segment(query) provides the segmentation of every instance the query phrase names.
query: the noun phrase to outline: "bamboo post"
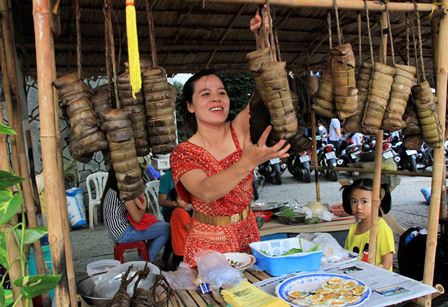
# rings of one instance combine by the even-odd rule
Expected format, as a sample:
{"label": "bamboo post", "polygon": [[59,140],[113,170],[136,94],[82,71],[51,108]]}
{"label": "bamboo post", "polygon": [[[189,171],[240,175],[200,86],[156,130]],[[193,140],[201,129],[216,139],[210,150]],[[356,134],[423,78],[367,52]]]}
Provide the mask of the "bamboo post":
{"label": "bamboo post", "polygon": [[[59,203],[64,205],[60,205],[61,211],[61,219],[63,227],[66,267],[67,271],[67,277],[71,306],[77,306],[77,300],[75,274],[73,263],[73,254],[70,233],[70,228],[68,216],[68,210],[66,206],[67,202],[65,190],[65,182],[63,162],[61,143],[59,110],[59,98],[57,92],[53,90],[53,102],[54,110],[55,130],[57,149],[57,160],[58,172],[60,175],[59,185],[58,190],[60,194],[59,197]],[[52,58],[51,56],[52,64],[52,80],[55,80],[57,76],[54,49],[54,45],[53,34],[51,38],[52,45],[51,46]],[[82,77],[82,74],[80,66],[81,60],[79,55],[76,56],[79,58],[78,74]],[[77,51],[81,51],[79,47]]]}
{"label": "bamboo post", "polygon": [[[1,69],[8,73],[8,77],[11,81],[10,85],[15,96],[16,105],[12,108],[14,123],[14,128],[16,132],[17,154],[20,168],[15,171],[19,171],[20,175],[24,178],[21,184],[23,190],[24,202],[27,215],[27,222],[30,227],[37,227],[37,222],[32,188],[29,171],[24,138],[24,132],[22,123],[21,100],[20,90],[18,85],[16,57],[15,52],[15,45],[13,36],[11,14],[8,4],[6,0],[0,0],[1,21],[4,47],[6,58],[6,67]],[[38,240],[33,243],[36,267],[38,274],[45,274],[45,263],[40,241]],[[48,293],[42,296],[42,301],[45,306],[51,305]]]}
{"label": "bamboo post", "polygon": [[[7,145],[6,139],[7,141],[7,136],[3,134],[0,134],[0,170],[8,171],[9,173],[10,169],[8,154]],[[0,104],[0,123],[3,123],[3,114],[1,106],[1,102]]]}
{"label": "bamboo post", "polygon": [[[440,203],[442,174],[445,167],[444,154],[444,147],[434,148],[434,158],[432,184],[432,191],[429,211],[428,232],[426,247],[424,276],[423,279],[424,283],[431,285],[433,284],[435,257],[437,242]],[[445,123],[446,107],[447,93],[448,71],[448,52],[446,48],[446,43],[448,40],[448,18],[447,14],[448,8],[448,0],[443,0],[443,6],[445,14],[441,19],[439,29],[438,52],[437,86],[436,93],[440,102],[438,105],[439,108],[438,113],[442,129],[442,136],[445,132]],[[425,304],[430,304],[431,296],[425,297]]]}
{"label": "bamboo post", "polygon": [[[381,201],[380,193],[381,187],[381,177],[382,155],[383,132],[384,131],[380,129],[375,136],[376,143],[375,147],[374,168],[373,178],[372,199],[371,218],[371,222],[369,244],[369,255],[368,259],[371,264],[375,265],[376,256],[377,228],[378,212],[380,207]],[[381,18],[382,37],[381,50],[380,58],[383,63],[387,63],[387,47],[388,35],[386,31],[383,31],[388,28],[387,16],[386,12],[383,12]]]}
{"label": "bamboo post", "polygon": [[1,231],[5,231],[5,235],[7,251],[8,263],[12,264],[8,272],[11,282],[14,300],[17,300],[20,296],[20,298],[14,306],[18,306],[22,307],[26,306],[25,304],[25,300],[21,297],[20,292],[20,288],[14,286],[14,281],[20,278],[24,275],[21,269],[20,262],[16,260],[20,258],[20,254],[18,245],[13,233],[10,227],[1,226]]}
{"label": "bamboo post", "polygon": [[318,169],[317,152],[316,130],[316,117],[315,112],[311,107],[311,123],[312,143],[313,150],[312,153],[313,157],[312,161],[315,171],[314,173],[315,177],[315,183],[316,201],[320,203],[320,188],[319,173]]}
{"label": "bamboo post", "polygon": [[[280,6],[310,8],[316,8],[333,9],[333,0],[318,0],[320,1],[312,0],[269,0],[269,5]],[[337,4],[339,9],[344,10],[364,10],[364,0],[338,0]],[[389,5],[389,11],[399,11],[403,12],[410,11],[414,11],[414,6],[412,3],[392,2]],[[258,5],[262,5],[266,3],[266,0],[207,0],[208,2],[233,3],[245,3]],[[383,2],[379,1],[368,1],[368,9],[374,11],[385,11],[385,6]],[[437,4],[423,3],[418,3],[418,9],[422,12],[431,12],[439,7]],[[204,0],[188,0],[190,1],[199,2]]]}
{"label": "bamboo post", "polygon": [[[0,29],[0,62],[2,73],[2,87],[5,100],[6,109],[10,127],[14,128],[14,118],[12,102],[11,92],[9,79],[7,71],[5,49],[3,41],[3,31],[4,30]],[[12,152],[11,159],[12,164],[14,172],[19,173],[19,164],[17,150],[17,146],[16,137],[17,136],[13,135],[9,137]]]}
{"label": "bamboo post", "polygon": [[61,179],[58,167],[58,147],[56,135],[54,101],[52,81],[52,76],[51,72],[53,63],[52,58],[52,50],[50,11],[50,5],[49,0],[33,0],[33,14],[35,34],[37,78],[39,86],[38,91],[39,110],[41,127],[40,131],[42,152],[46,152],[42,157],[45,186],[45,196],[48,213],[48,227],[50,247],[54,273],[62,275],[62,279],[56,288],[55,299],[56,306],[70,306],[70,301],[66,268],[63,223],[61,219],[61,206],[66,206],[66,203],[60,204],[60,198],[61,194],[59,182]]}

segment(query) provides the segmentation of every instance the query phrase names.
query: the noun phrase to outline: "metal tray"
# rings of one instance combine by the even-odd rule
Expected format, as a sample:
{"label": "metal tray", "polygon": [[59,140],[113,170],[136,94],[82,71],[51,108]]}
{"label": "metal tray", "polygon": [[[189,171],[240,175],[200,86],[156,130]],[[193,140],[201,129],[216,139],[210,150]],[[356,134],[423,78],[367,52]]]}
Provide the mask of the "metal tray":
{"label": "metal tray", "polygon": [[266,211],[279,209],[285,205],[285,203],[271,202],[255,202],[251,205],[251,209],[254,211]]}

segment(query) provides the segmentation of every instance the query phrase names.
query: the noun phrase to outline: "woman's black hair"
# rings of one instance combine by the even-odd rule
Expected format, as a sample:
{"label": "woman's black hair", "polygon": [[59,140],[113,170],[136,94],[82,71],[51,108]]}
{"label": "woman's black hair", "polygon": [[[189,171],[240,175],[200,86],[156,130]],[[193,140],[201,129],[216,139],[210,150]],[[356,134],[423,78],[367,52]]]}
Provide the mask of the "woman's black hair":
{"label": "woman's black hair", "polygon": [[178,105],[178,110],[183,120],[185,129],[193,133],[197,132],[197,125],[196,118],[194,113],[190,113],[188,109],[188,104],[192,103],[192,99],[195,88],[196,81],[205,76],[215,75],[220,79],[223,84],[227,92],[226,86],[223,80],[220,76],[215,70],[211,69],[206,69],[200,71],[196,73],[187,80],[183,87],[182,95],[182,99],[180,101]]}
{"label": "woman's black hair", "polygon": [[[353,184],[340,188],[343,189],[342,196],[343,207],[345,212],[352,215],[351,202],[351,197],[352,191],[356,189],[360,189],[368,191],[372,191],[373,185],[373,180],[369,178],[361,178],[353,182]],[[384,197],[382,194],[380,209],[378,213],[379,216],[382,216],[382,213],[386,214],[390,211],[391,207],[391,194],[389,188],[390,187],[386,184],[381,185],[381,189],[384,190]]]}

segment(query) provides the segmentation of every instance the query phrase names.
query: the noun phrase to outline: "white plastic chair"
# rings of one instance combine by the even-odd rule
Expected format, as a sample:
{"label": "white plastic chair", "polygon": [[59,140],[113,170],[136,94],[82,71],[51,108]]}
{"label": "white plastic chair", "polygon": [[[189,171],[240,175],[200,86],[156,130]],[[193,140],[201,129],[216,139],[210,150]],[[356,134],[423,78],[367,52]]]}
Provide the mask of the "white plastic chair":
{"label": "white plastic chair", "polygon": [[97,210],[94,209],[101,204],[101,200],[108,177],[108,173],[104,172],[99,172],[88,175],[86,179],[86,184],[88,193],[89,209],[89,223],[90,229],[94,230],[94,224],[98,224],[98,217]]}
{"label": "white plastic chair", "polygon": [[158,180],[153,180],[155,181],[151,181],[146,184],[145,195],[147,200],[148,206],[150,206],[153,213],[157,218],[158,219],[164,221],[163,216],[161,213],[160,206],[158,200],[158,194],[160,185],[160,181]]}

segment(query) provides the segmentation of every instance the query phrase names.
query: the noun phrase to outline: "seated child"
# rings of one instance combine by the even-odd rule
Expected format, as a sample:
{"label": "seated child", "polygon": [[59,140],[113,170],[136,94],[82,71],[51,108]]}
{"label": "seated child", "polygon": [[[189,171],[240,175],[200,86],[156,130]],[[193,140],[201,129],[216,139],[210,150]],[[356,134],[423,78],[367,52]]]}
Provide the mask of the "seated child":
{"label": "seated child", "polygon": [[[342,197],[344,210],[349,214],[354,215],[357,223],[351,226],[345,243],[345,249],[358,253],[360,258],[364,260],[368,258],[368,249],[370,236],[371,220],[372,193],[373,179],[364,178],[356,180],[353,184],[343,187]],[[390,211],[391,205],[391,197],[389,189],[387,185],[382,185],[381,190],[381,203],[378,215],[377,230],[377,244],[376,249],[375,264],[388,270],[392,271],[393,257],[395,250],[393,233],[391,229],[383,218],[381,218],[383,213],[386,214]]]}
{"label": "seated child", "polygon": [[172,261],[173,265],[177,267],[183,260],[184,252],[185,245],[190,225],[191,218],[188,207],[188,204],[179,197],[177,197],[177,202],[181,204],[179,207],[175,208],[172,213],[170,221],[171,229],[171,240],[173,251],[173,259]]}

